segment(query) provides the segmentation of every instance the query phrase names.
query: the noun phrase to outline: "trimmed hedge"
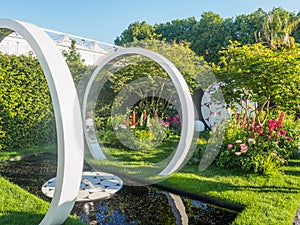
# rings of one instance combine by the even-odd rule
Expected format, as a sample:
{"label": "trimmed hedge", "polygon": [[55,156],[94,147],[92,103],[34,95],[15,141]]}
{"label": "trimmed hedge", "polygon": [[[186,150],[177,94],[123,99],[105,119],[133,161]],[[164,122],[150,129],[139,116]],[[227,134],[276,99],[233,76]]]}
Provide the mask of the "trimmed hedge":
{"label": "trimmed hedge", "polygon": [[19,56],[3,54],[0,53],[0,137],[0,149],[6,150],[34,145],[54,142],[56,137],[54,114],[50,95],[47,83],[38,60],[31,55],[27,56]]}

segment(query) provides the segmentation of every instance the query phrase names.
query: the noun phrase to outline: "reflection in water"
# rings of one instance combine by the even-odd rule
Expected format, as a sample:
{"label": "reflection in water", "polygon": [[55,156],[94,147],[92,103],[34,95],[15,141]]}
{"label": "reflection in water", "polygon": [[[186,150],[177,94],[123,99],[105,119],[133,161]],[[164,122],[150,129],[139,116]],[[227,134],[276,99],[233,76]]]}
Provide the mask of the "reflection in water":
{"label": "reflection in water", "polygon": [[140,186],[136,187],[128,186],[124,186],[113,198],[109,199],[101,200],[90,203],[77,203],[73,211],[74,215],[81,216],[81,220],[89,224],[93,221],[97,221],[101,224],[109,225],[118,224],[200,224],[230,224],[236,217],[238,213],[211,205],[195,200],[180,196],[151,187],[146,187]]}
{"label": "reflection in water", "polygon": [[[230,211],[225,209],[183,196],[179,196],[169,192],[152,187],[138,186],[123,186],[123,188],[118,192],[112,198],[83,203],[84,202],[77,202],[72,212],[72,214],[80,217],[82,221],[88,224],[120,225],[135,224],[223,224],[221,225],[229,224],[236,218],[237,212]],[[27,158],[21,161],[2,164],[0,166],[0,175],[45,200],[51,200],[42,194],[41,189],[44,182],[56,175],[56,157],[52,154],[41,154],[39,155]]]}

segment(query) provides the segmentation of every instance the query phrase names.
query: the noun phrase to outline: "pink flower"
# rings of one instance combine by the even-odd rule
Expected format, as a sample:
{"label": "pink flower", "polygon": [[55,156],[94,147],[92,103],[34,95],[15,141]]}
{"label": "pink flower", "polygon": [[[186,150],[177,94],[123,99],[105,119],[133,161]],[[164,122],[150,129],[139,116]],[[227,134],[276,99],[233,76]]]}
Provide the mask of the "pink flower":
{"label": "pink flower", "polygon": [[284,130],[280,130],[280,134],[283,136],[287,135],[286,134],[286,131]]}
{"label": "pink flower", "polygon": [[271,139],[272,133],[276,126],[277,120],[277,119],[273,120],[268,120],[269,126],[269,130],[267,139],[268,139],[269,142]]}
{"label": "pink flower", "polygon": [[164,120],[160,120],[160,124],[163,125],[165,124],[165,121]]}
{"label": "pink flower", "polygon": [[234,148],[233,147],[233,145],[232,144],[228,144],[227,148],[228,147],[230,149]]}
{"label": "pink flower", "polygon": [[165,122],[165,126],[168,127],[169,126],[169,122]]}
{"label": "pink flower", "polygon": [[275,121],[273,120],[268,120],[269,125],[273,125]]}
{"label": "pink flower", "polygon": [[177,118],[175,116],[173,119],[173,122],[178,123]]}
{"label": "pink flower", "polygon": [[293,138],[287,137],[286,136],[286,141],[291,141],[292,139]]}
{"label": "pink flower", "polygon": [[171,120],[171,116],[170,118],[169,114],[166,118],[167,120]]}
{"label": "pink flower", "polygon": [[244,144],[240,144],[241,153],[242,152],[247,152],[248,148],[248,146]]}
{"label": "pink flower", "polygon": [[177,114],[176,113],[175,118],[179,118],[179,115]]}
{"label": "pink flower", "polygon": [[280,128],[282,127],[282,124],[284,116],[284,112],[281,112],[280,116],[277,127]]}

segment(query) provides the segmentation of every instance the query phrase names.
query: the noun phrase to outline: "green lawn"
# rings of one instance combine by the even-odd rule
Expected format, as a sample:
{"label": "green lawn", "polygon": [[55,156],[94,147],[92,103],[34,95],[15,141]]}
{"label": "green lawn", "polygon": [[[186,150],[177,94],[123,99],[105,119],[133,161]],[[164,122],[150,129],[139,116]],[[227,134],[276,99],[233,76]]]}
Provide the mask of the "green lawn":
{"label": "green lawn", "polygon": [[[13,184],[7,180],[0,176],[0,224],[19,225],[29,225],[38,224],[43,218],[47,211],[50,204],[47,202],[29,193],[18,186]],[[3,152],[5,151],[0,151],[0,160],[6,160],[12,158],[18,158],[22,156],[43,152],[56,152],[55,145],[45,145],[41,146],[36,146],[28,148],[19,149],[15,151]],[[70,225],[81,225],[85,223],[80,222],[78,218],[71,217],[63,224]]]}
{"label": "green lawn", "polygon": [[56,147],[53,143],[53,145],[46,145],[36,146],[24,148],[19,149],[12,151],[0,151],[0,161],[4,160],[8,160],[14,158],[18,159],[19,158],[23,156],[44,152],[51,152],[56,153]]}
{"label": "green lawn", "polygon": [[[49,203],[44,201],[33,195],[25,191],[19,187],[0,177],[0,224],[19,225],[29,225],[38,224],[43,218],[49,207]],[[71,217],[63,224],[68,225],[80,225],[84,224],[76,218]]]}
{"label": "green lawn", "polygon": [[[214,166],[210,166],[205,172],[199,172],[197,166],[186,166],[180,171],[174,174],[168,179],[161,183],[168,186],[235,203],[246,206],[245,208],[238,216],[233,224],[273,224],[291,224],[296,213],[300,199],[300,159],[290,161],[283,174],[263,176],[243,173],[237,170],[224,170]],[[0,177],[0,224],[7,224],[7,220],[11,224],[35,224],[41,220],[47,209],[49,204],[28,193],[4,179]],[[110,150],[113,155],[119,159],[130,161],[131,156],[136,159],[132,166],[139,164],[143,166],[152,166],[145,161],[152,159],[154,155],[164,154],[158,150],[151,153],[144,153],[136,152],[129,157],[126,153],[126,150],[119,150],[111,148]],[[55,151],[55,146],[43,146],[30,149],[24,149],[13,154],[12,153],[0,152],[0,160],[5,159],[10,156],[14,157],[34,152],[51,151]],[[79,224],[78,220],[71,218],[65,224]]]}
{"label": "green lawn", "polygon": [[239,214],[233,224],[264,224],[268,225],[283,224],[287,224],[291,225],[296,213],[300,199],[300,160],[292,160],[286,170],[285,174],[266,176],[260,176],[253,174],[240,173],[239,171],[226,171],[212,166],[207,170],[203,172],[199,172],[196,167],[185,167],[182,171],[175,174],[169,179],[163,182],[164,185],[175,187],[202,195],[204,195],[239,204],[244,205],[245,209]]}

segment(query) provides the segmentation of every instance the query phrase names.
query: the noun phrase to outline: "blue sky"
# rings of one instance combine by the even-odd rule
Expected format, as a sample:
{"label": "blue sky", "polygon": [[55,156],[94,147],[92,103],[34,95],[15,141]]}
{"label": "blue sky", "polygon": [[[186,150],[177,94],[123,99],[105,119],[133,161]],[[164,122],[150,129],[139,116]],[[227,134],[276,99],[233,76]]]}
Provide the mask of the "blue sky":
{"label": "blue sky", "polygon": [[150,24],[165,22],[177,19],[182,19],[194,16],[198,21],[201,17],[201,14],[206,11],[212,11],[219,14],[224,18],[230,17],[234,17],[241,14],[247,14],[255,11],[259,8],[263,8],[266,12],[270,11],[273,7],[281,7],[289,11],[298,13],[300,10],[300,0],[198,0],[92,0],[86,1],[70,0],[50,0],[46,1],[36,0],[28,0],[24,1],[16,0],[7,0],[1,2],[0,13],[0,18],[8,18],[21,20],[35,24],[42,27],[89,38],[104,42],[113,43],[114,39],[121,34],[122,31],[127,28],[129,24],[135,21],[145,21]]}

